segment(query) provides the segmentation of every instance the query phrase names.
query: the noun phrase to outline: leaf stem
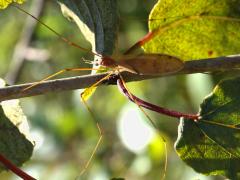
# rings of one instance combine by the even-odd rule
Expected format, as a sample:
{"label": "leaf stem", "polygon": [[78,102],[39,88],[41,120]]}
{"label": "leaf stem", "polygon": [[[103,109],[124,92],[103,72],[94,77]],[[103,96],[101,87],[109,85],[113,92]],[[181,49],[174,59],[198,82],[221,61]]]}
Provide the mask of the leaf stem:
{"label": "leaf stem", "polygon": [[158,113],[172,117],[179,118],[183,117],[187,119],[190,119],[195,121],[199,119],[199,116],[196,114],[189,114],[176,111],[167,109],[167,108],[162,107],[152,104],[141,99],[137,97],[128,91],[124,85],[124,84],[120,78],[117,80],[117,84],[118,86],[120,91],[130,100],[135,103],[136,101],[138,105],[145,108]]}
{"label": "leaf stem", "polygon": [[36,179],[26,173],[16,166],[10,161],[1,154],[0,155],[0,161],[5,167],[13,172],[20,177],[25,180],[36,180]]}

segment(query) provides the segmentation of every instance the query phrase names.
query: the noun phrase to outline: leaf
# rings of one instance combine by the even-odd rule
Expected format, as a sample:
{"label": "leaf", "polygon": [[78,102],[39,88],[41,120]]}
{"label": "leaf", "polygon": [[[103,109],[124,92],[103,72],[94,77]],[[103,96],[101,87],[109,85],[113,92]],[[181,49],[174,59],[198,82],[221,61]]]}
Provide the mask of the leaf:
{"label": "leaf", "polygon": [[230,55],[237,54],[240,52],[240,40],[239,42],[240,34],[240,8],[239,10],[240,1],[236,0],[198,0],[194,1],[184,0],[159,0],[157,4],[154,7],[149,17],[149,28],[152,33],[153,38],[143,46],[146,53],[162,53],[175,56],[183,60],[191,60]]}
{"label": "leaf", "polygon": [[99,54],[112,55],[117,37],[118,25],[119,23],[117,5],[117,0],[84,0],[80,1],[74,0],[58,0],[61,6],[64,15],[73,20],[78,26],[84,35],[84,36],[92,45],[92,50],[98,52]]}
{"label": "leaf", "polygon": [[25,2],[25,0],[0,0],[0,9],[4,9],[8,7],[8,5],[12,3],[16,3],[21,4]]}
{"label": "leaf", "polygon": [[87,101],[93,94],[96,90],[97,87],[95,86],[91,86],[91,87],[84,89],[84,90],[81,95],[83,101]]}
{"label": "leaf", "polygon": [[[33,142],[30,137],[29,133],[29,129],[26,116],[24,115],[22,110],[19,104],[19,100],[8,100],[10,101],[5,101],[1,102],[0,111],[0,153],[17,166],[22,166],[23,163],[29,160],[32,155],[33,149]],[[0,167],[0,171],[5,170],[5,168],[1,163]]]}
{"label": "leaf", "polygon": [[[86,39],[91,43],[92,47],[92,51],[96,52],[100,54],[109,55],[109,56],[113,54],[115,47],[115,43],[117,39],[117,35],[119,22],[117,4],[117,0],[84,0],[80,1],[74,0],[57,0],[61,6],[62,11],[65,16],[72,20],[76,23]],[[88,90],[85,99],[87,99],[95,92],[96,88]],[[99,57],[100,56],[95,56],[95,62]],[[99,71],[92,71],[92,74],[94,74]],[[93,68],[99,68],[94,64]]]}
{"label": "leaf", "polygon": [[240,110],[240,100],[239,96],[240,88],[240,77],[236,77],[238,78],[226,80],[217,85],[212,93],[205,99],[201,105],[200,112],[201,119],[197,122],[193,122],[183,118],[179,126],[178,139],[175,144],[177,152],[181,159],[198,172],[209,175],[223,175],[231,179],[240,179]]}

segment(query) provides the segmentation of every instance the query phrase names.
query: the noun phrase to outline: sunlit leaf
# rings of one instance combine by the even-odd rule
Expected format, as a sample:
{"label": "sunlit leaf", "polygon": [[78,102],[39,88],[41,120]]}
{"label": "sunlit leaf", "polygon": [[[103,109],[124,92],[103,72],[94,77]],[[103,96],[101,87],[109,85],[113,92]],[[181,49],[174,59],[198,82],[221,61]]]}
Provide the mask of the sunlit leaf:
{"label": "sunlit leaf", "polygon": [[[21,166],[24,162],[28,161],[32,155],[33,149],[33,142],[29,134],[29,129],[26,116],[24,114],[19,104],[19,100],[8,100],[10,101],[5,101],[1,102],[0,111],[0,153],[17,166]],[[0,171],[5,170],[4,166],[0,165]]]}
{"label": "sunlit leaf", "polygon": [[182,119],[179,128],[178,139],[176,143],[176,149],[181,159],[198,172],[210,175],[223,175],[228,177],[231,179],[240,179],[240,126],[239,128],[240,120],[240,100],[239,96],[240,88],[240,77],[234,79],[226,80],[216,86],[212,94],[205,99],[201,105],[200,115],[201,119],[197,122],[193,122],[188,120]]}
{"label": "sunlit leaf", "polygon": [[8,7],[8,5],[12,3],[16,3],[21,4],[25,2],[25,0],[0,0],[0,9],[4,9]]}
{"label": "sunlit leaf", "polygon": [[198,0],[194,1],[184,0],[159,0],[151,12],[149,19],[153,19],[149,23],[150,31],[154,32],[155,37],[144,45],[144,50],[149,53],[162,53],[175,56],[185,60],[190,60],[222,56],[236,54],[240,53],[240,43],[239,39],[240,35],[240,8],[239,10],[240,1],[224,0]]}

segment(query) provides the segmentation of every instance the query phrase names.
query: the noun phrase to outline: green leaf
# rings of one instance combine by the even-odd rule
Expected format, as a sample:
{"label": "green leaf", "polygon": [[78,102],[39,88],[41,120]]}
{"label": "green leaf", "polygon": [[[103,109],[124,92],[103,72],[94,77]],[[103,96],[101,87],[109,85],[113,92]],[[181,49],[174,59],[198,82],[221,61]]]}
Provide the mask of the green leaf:
{"label": "green leaf", "polygon": [[[21,166],[24,162],[28,161],[32,155],[33,149],[33,142],[30,137],[29,133],[29,129],[26,116],[24,115],[22,110],[19,104],[19,100],[8,100],[10,101],[5,101],[1,102],[0,111],[0,153],[17,166]],[[0,167],[0,171],[5,170],[5,168],[1,163]]]}
{"label": "green leaf", "polygon": [[81,1],[73,0],[58,0],[61,6],[64,15],[69,18],[73,20],[78,26],[84,35],[87,40],[92,44],[92,49],[97,52],[101,54],[110,55],[113,53],[117,36],[118,27],[119,23],[118,15],[117,2],[116,0],[85,0]]}
{"label": "green leaf", "polygon": [[157,4],[154,7],[149,17],[149,28],[153,33],[154,38],[148,42],[143,46],[144,50],[149,53],[162,53],[178,57],[183,60],[190,60],[208,58],[229,55],[238,54],[240,51],[240,40],[239,42],[240,34],[240,8],[239,10],[240,0],[197,0],[193,1],[185,0],[159,0]]}
{"label": "green leaf", "polygon": [[240,88],[240,77],[234,79],[226,80],[217,85],[212,93],[205,99],[201,105],[200,111],[199,113],[201,117],[199,121],[195,122],[186,119],[182,119],[179,128],[178,140],[175,145],[177,152],[181,159],[198,172],[209,175],[223,175],[231,179],[240,179],[240,110],[240,100],[239,96]]}
{"label": "green leaf", "polygon": [[[76,23],[86,39],[91,43],[92,47],[92,51],[96,52],[100,54],[108,55],[112,55],[114,51],[117,38],[118,27],[119,23],[118,13],[117,0],[84,0],[80,1],[74,0],[57,0],[61,6],[62,11],[64,15],[68,18],[72,20]],[[87,90],[87,95],[84,99],[88,98],[95,92],[96,88],[92,88],[91,90]],[[99,68],[94,63],[92,68]],[[93,70],[91,74],[95,74],[97,71]],[[100,58],[99,56],[95,56],[95,60]]]}
{"label": "green leaf", "polygon": [[8,7],[8,5],[15,2],[16,3],[21,4],[25,2],[25,0],[0,0],[0,9],[4,9]]}

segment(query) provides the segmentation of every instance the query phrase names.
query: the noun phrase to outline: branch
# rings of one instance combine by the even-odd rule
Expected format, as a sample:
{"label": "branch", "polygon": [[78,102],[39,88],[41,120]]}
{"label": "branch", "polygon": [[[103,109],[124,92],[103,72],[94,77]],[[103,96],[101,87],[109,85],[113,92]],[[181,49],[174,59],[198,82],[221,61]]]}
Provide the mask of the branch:
{"label": "branch", "polygon": [[[51,80],[44,82],[30,89],[23,91],[24,88],[28,87],[34,83],[30,83],[5,87],[0,89],[0,101],[19,98],[39,95],[41,94],[45,94],[49,92],[59,92],[69,90],[80,89],[87,88],[107,75],[107,73],[101,73],[103,74],[91,75],[77,76],[75,77]],[[144,80],[173,75],[185,74],[200,73],[208,72],[225,71],[236,70],[240,68],[240,54],[235,56],[221,57],[209,59],[195,60],[186,62],[184,67],[181,71],[174,73],[166,75],[150,76],[133,74],[125,72],[121,74],[126,82]],[[107,80],[102,82],[100,85],[116,84],[116,79],[114,75]]]}

